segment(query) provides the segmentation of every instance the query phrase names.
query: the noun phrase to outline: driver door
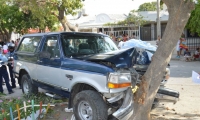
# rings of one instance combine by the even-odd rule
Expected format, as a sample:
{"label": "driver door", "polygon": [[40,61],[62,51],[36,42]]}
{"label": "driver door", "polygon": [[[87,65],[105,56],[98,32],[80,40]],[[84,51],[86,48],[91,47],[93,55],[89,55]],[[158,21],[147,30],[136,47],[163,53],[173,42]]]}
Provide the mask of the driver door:
{"label": "driver door", "polygon": [[38,60],[37,71],[37,77],[39,81],[40,82],[44,83],[48,85],[59,87],[61,87],[62,83],[61,80],[60,76],[61,77],[60,73],[61,69],[60,70],[61,63],[60,52],[59,43],[58,39],[59,40],[57,35],[50,35],[48,36],[47,36],[45,41],[41,52],[38,56]]}

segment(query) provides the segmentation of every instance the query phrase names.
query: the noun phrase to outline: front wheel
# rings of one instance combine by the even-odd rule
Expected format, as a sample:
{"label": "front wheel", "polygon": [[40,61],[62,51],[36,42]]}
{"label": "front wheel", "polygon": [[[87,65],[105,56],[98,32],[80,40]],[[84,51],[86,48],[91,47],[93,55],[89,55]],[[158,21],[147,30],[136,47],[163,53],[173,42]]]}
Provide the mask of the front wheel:
{"label": "front wheel", "polygon": [[37,94],[38,92],[38,87],[33,84],[32,83],[28,74],[24,74],[21,79],[21,83],[22,91],[24,94]]}
{"label": "front wheel", "polygon": [[91,90],[86,90],[81,92],[80,92],[74,97],[73,102],[73,107],[74,113],[76,120],[107,120],[108,116],[107,106],[102,97],[99,93]]}

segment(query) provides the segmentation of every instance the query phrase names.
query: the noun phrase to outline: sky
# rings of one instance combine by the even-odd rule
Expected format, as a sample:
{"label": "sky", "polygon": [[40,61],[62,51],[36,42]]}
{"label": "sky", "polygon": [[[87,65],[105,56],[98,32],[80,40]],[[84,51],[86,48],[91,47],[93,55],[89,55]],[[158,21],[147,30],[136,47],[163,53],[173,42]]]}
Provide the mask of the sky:
{"label": "sky", "polygon": [[132,10],[134,9],[137,10],[141,4],[148,2],[158,1],[156,0],[86,0],[83,2],[84,4],[85,13],[89,15],[96,15],[101,13],[112,14],[127,14]]}

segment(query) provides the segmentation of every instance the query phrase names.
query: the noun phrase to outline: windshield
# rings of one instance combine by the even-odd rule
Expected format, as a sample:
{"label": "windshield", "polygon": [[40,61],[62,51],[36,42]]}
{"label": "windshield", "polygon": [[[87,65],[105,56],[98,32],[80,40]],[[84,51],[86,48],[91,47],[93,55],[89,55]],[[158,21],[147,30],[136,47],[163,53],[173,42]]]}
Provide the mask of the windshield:
{"label": "windshield", "polygon": [[118,50],[117,46],[115,44],[110,38],[106,36],[90,35],[67,35],[63,34],[61,37],[62,45],[65,56],[69,57],[85,55],[89,55],[93,54],[104,53],[112,51]]}

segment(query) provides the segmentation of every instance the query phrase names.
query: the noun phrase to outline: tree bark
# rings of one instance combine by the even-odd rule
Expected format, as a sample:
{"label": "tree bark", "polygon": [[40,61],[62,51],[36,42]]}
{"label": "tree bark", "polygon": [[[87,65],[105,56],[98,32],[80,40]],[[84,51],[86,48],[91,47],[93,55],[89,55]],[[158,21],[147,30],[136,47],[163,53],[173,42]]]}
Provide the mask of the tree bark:
{"label": "tree bark", "polygon": [[151,119],[150,114],[152,104],[159,87],[163,76],[165,71],[165,69],[171,58],[172,53],[179,39],[188,20],[190,16],[191,11],[194,9],[194,2],[193,2],[189,0],[186,1],[182,0],[163,0],[163,1],[167,6],[169,14],[169,17],[167,25],[162,40],[159,45],[156,52],[155,53],[152,58],[152,61],[146,72],[142,78],[142,82],[140,83],[139,90],[136,92],[134,100],[134,120],[149,120]]}
{"label": "tree bark", "polygon": [[71,25],[68,21],[65,15],[65,10],[60,7],[57,7],[57,8],[59,12],[60,13],[56,16],[62,25],[62,26],[64,30],[65,31],[67,32],[72,31],[77,31],[76,26]]}
{"label": "tree bark", "polygon": [[3,30],[5,35],[6,35],[6,41],[4,38],[5,43],[6,42],[10,41],[11,36],[11,32],[10,32],[3,27],[2,30]]}

